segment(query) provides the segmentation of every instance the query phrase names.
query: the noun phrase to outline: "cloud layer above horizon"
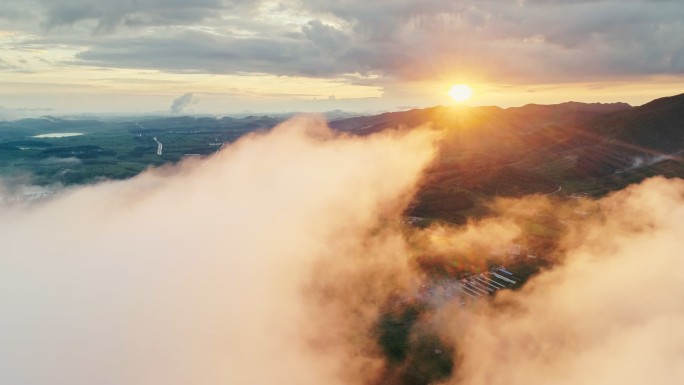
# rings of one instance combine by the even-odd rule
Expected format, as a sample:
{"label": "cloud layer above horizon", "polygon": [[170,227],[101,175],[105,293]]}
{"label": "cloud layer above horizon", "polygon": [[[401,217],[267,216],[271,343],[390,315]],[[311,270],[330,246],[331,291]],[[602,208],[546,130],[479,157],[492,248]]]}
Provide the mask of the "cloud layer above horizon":
{"label": "cloud layer above horizon", "polygon": [[[192,0],[187,1],[147,0],[111,2],[104,0],[6,0],[0,6],[0,72],[17,73],[55,70],[64,67],[157,71],[170,74],[263,75],[298,77],[310,79],[332,79],[343,85],[380,87],[388,95],[401,92],[402,87],[412,82],[465,80],[512,85],[606,82],[628,82],[655,76],[681,76],[684,72],[684,24],[684,9],[678,0],[510,1],[450,1],[446,0],[369,2],[358,0],[340,2],[320,0],[265,1]],[[370,89],[356,88],[358,97],[379,97]],[[319,88],[308,97],[335,95]],[[188,89],[176,94],[201,90]]]}
{"label": "cloud layer above horizon", "polygon": [[0,18],[4,30],[30,33],[36,37],[16,44],[15,48],[43,46],[54,44],[83,47],[74,63],[116,67],[184,72],[232,73],[239,72],[259,72],[279,75],[340,76],[351,74],[388,76],[400,79],[433,77],[446,71],[463,70],[512,81],[534,82],[584,79],[595,77],[643,74],[681,74],[684,70],[684,44],[679,37],[684,34],[684,11],[678,1],[629,0],[563,1],[416,1],[345,2],[305,0],[301,1],[232,1],[210,0],[173,1],[152,0],[112,2],[108,1],[53,0],[11,1],[3,2]]}

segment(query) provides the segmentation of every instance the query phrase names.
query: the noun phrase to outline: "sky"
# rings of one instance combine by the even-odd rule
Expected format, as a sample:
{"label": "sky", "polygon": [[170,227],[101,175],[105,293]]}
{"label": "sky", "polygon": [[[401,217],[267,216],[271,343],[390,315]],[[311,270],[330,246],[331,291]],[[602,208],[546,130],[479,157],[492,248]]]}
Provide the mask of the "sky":
{"label": "sky", "polygon": [[251,112],[324,111],[339,109],[362,112],[385,111],[452,103],[446,94],[451,83],[472,84],[476,94],[466,105],[516,106],[531,103],[555,103],[572,100],[590,102],[627,102],[637,106],[659,97],[682,93],[684,86],[684,8],[680,0],[458,0],[344,0],[117,0],[3,0],[0,5],[0,112],[45,114],[173,112],[174,101],[184,96],[182,113],[219,114]]}

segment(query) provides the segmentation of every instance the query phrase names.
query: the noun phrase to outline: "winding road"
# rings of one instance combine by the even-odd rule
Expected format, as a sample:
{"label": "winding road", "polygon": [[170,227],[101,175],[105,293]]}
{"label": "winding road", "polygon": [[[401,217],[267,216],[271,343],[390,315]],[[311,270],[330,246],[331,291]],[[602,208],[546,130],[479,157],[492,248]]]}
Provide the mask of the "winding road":
{"label": "winding road", "polygon": [[157,140],[157,137],[153,137],[154,140],[158,145],[157,151],[157,155],[161,156],[162,155],[162,151],[163,147],[162,143]]}
{"label": "winding road", "polygon": [[543,195],[546,196],[547,196],[559,193],[562,190],[562,186],[560,184],[557,189],[557,190],[554,191],[550,193],[546,194]]}

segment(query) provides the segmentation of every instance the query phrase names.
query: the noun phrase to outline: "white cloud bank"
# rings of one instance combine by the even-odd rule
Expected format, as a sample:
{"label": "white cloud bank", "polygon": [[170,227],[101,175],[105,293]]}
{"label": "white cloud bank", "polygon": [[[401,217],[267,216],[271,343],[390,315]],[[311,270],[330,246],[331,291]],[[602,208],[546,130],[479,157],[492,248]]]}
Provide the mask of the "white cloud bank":
{"label": "white cloud bank", "polygon": [[[0,310],[0,383],[29,385],[152,384],[395,384],[382,378],[386,363],[369,331],[388,298],[416,287],[423,277],[413,262],[409,239],[430,239],[429,233],[411,234],[401,231],[398,218],[434,154],[435,133],[427,130],[383,133],[363,139],[334,135],[321,121],[299,118],[278,127],[269,133],[249,136],[207,160],[188,161],[179,166],[149,171],[128,181],[106,183],[80,188],[40,204],[0,206]],[[563,240],[564,263],[533,280],[521,292],[502,292],[492,301],[469,308],[446,305],[420,322],[433,325],[442,337],[456,346],[455,371],[447,384],[680,384],[684,379],[684,308],[680,298],[684,288],[684,271],[681,267],[681,230],[684,226],[684,181],[655,179],[600,200],[601,214],[589,220]],[[460,229],[450,246],[481,248],[489,240],[510,241],[517,233],[513,220],[491,220]],[[516,205],[535,210],[535,203],[550,205],[543,197]],[[442,239],[449,233],[440,226],[435,234]]]}
{"label": "white cloud bank", "polygon": [[684,181],[656,178],[626,189],[601,200],[602,216],[586,224],[565,239],[565,264],[534,278],[521,292],[501,294],[494,302],[467,314],[458,309],[445,309],[438,322],[440,330],[460,347],[457,375],[448,384],[551,384],[555,385],[614,384],[679,384],[684,382],[684,306],[680,298],[684,290],[684,270],[682,266],[681,235],[684,228]]}
{"label": "white cloud bank", "polygon": [[284,124],[268,134],[247,137],[206,161],[186,162],[179,167],[150,171],[130,180],[80,188],[51,201],[30,207],[4,206],[0,212],[0,243],[3,251],[0,266],[0,383],[61,385],[100,384],[334,384],[346,362],[331,359],[309,345],[307,334],[336,328],[305,316],[306,297],[304,290],[309,283],[311,270],[320,258],[335,258],[341,261],[360,249],[367,232],[377,224],[381,213],[393,214],[410,195],[421,170],[432,157],[432,134],[424,131],[376,136],[368,139],[336,138],[321,121],[302,119]]}

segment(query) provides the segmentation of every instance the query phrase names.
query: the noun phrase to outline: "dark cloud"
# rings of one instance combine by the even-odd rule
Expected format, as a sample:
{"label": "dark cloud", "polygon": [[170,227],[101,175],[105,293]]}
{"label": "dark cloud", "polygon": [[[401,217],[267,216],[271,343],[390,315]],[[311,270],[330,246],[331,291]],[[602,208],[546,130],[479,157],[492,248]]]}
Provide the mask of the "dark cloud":
{"label": "dark cloud", "polygon": [[353,73],[377,75],[380,82],[390,79],[430,79],[455,73],[468,73],[486,79],[510,82],[557,82],[637,75],[684,74],[684,9],[679,1],[628,0],[562,1],[520,0],[516,2],[496,0],[472,1],[429,0],[361,1],[300,0],[268,5],[260,2],[208,0],[131,0],[120,2],[73,0],[42,1],[34,2],[40,24],[54,29],[85,22],[105,36],[70,36],[56,43],[77,45],[87,48],[77,57],[81,64],[115,67],[155,69],[177,72],[242,73],[262,73],[327,77]]}
{"label": "dark cloud", "polygon": [[322,47],[298,34],[294,36],[280,35],[269,38],[258,36],[247,38],[232,36],[225,36],[199,31],[185,31],[174,35],[127,38],[108,38],[97,41],[86,51],[77,56],[80,64],[123,67],[130,68],[150,68],[173,72],[208,73],[267,73],[283,75],[331,76],[336,74],[355,71],[347,62],[337,62],[335,57],[329,54],[329,48]]}
{"label": "dark cloud", "polygon": [[223,11],[240,12],[245,11],[258,5],[260,1],[236,0],[122,0],[118,1],[96,0],[6,0],[0,7],[0,18],[9,20],[33,18],[33,21],[49,31],[59,27],[67,27],[82,22],[95,22],[95,32],[113,33],[119,27],[134,27],[156,25],[166,26],[173,25],[192,25],[210,19],[220,17]]}
{"label": "dark cloud", "polygon": [[30,10],[19,2],[15,2],[11,0],[0,3],[0,22],[4,21],[10,25],[12,25],[17,21],[29,19],[32,15]]}
{"label": "dark cloud", "polygon": [[218,12],[234,3],[220,0],[124,0],[115,2],[107,1],[72,0],[44,1],[47,10],[44,22],[46,27],[51,28],[66,25],[71,25],[79,21],[91,19],[97,21],[97,30],[112,30],[121,25],[135,26],[146,25],[186,25],[201,21],[216,16]]}
{"label": "dark cloud", "polygon": [[333,51],[343,48],[349,44],[350,39],[348,35],[342,31],[334,27],[325,24],[319,20],[311,20],[302,29],[303,35],[317,46],[325,50]]}
{"label": "dark cloud", "polygon": [[684,68],[677,59],[684,46],[684,41],[678,38],[684,33],[684,7],[677,1],[646,1],[536,2],[468,1],[454,2],[437,0],[419,3],[410,1],[376,2],[353,1],[343,2],[305,0],[305,6],[325,14],[330,14],[349,22],[366,61],[376,69],[404,77],[428,77],[451,69],[476,69],[484,75],[496,77],[544,80],[572,77],[632,74],[683,73]]}

